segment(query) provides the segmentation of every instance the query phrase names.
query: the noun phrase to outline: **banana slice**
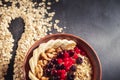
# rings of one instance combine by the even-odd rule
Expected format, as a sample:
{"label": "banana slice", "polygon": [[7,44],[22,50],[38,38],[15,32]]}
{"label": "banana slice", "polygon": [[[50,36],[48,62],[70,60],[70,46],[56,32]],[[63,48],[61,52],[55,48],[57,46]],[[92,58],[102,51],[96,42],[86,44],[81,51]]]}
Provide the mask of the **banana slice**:
{"label": "banana slice", "polygon": [[29,78],[32,80],[39,80],[30,70],[29,73]]}

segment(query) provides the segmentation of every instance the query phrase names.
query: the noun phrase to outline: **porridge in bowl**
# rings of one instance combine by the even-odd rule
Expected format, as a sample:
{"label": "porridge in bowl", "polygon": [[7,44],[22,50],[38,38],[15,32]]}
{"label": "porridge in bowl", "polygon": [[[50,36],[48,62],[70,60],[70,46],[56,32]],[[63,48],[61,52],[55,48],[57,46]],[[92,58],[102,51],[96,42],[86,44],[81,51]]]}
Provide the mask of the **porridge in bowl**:
{"label": "porridge in bowl", "polygon": [[78,47],[76,42],[72,40],[62,39],[58,39],[54,40],[49,40],[49,41],[45,43],[41,43],[33,52],[33,56],[30,58],[29,63],[30,69],[28,74],[30,79],[33,80],[92,80],[92,75],[93,73],[92,66],[88,57],[87,56],[85,51]]}

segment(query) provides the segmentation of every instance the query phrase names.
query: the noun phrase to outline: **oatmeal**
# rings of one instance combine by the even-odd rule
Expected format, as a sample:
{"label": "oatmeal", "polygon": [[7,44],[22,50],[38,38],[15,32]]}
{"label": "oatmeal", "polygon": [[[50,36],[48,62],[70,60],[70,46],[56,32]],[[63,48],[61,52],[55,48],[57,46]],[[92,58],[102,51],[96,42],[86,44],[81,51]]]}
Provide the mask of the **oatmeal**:
{"label": "oatmeal", "polygon": [[[7,70],[9,66],[7,65],[10,64],[10,58],[13,63],[14,60],[14,69],[12,73],[14,73],[13,76],[13,80],[23,80],[24,77],[23,72],[23,63],[27,52],[30,47],[34,42],[48,34],[53,34],[48,32],[50,32],[54,29],[53,28],[58,32],[62,32],[63,28],[60,28],[58,25],[59,20],[58,19],[54,21],[53,18],[55,14],[56,13],[51,10],[52,11],[48,11],[51,9],[51,5],[55,4],[55,1],[58,2],[59,0],[54,0],[50,1],[46,0],[0,0],[0,80],[5,80],[4,78],[6,74],[8,75],[6,76],[12,76],[12,75],[13,74],[9,75],[9,73],[7,74]],[[13,51],[14,42],[13,36],[9,30],[10,28],[9,23],[10,25],[12,20],[16,20],[16,18],[22,18],[24,21],[25,26],[24,27],[24,32],[23,32],[21,37],[20,38],[17,45],[18,45],[17,50],[14,50],[16,52],[15,59],[11,59],[13,54],[10,53]],[[15,27],[14,25],[13,28]],[[15,28],[13,31],[14,32]],[[17,36],[19,36],[18,34]],[[10,4],[7,4],[8,3]]]}
{"label": "oatmeal", "polygon": [[77,43],[71,40],[62,39],[57,39],[55,40],[49,40],[48,42],[40,44],[38,48],[36,48],[33,52],[33,56],[30,58],[29,63],[30,67],[29,74],[29,78],[32,80],[92,80],[92,76],[91,78],[92,72],[92,67],[88,58],[85,52],[77,47]]}

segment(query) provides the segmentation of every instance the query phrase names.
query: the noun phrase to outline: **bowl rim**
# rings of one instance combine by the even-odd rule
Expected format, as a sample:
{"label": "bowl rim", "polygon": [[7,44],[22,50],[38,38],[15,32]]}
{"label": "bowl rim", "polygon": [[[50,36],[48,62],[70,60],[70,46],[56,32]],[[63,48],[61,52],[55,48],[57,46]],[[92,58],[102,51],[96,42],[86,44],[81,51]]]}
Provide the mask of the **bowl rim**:
{"label": "bowl rim", "polygon": [[86,43],[86,44],[94,53],[94,54],[96,57],[98,61],[100,71],[99,75],[100,73],[100,80],[102,80],[102,66],[99,58],[96,51],[95,50],[90,44],[79,36],[77,36],[72,34],[66,33],[56,33],[54,34],[50,34],[45,36],[34,42],[28,50],[26,54],[24,60],[23,65],[22,69],[23,67],[23,71],[24,79],[26,80],[25,66],[27,61],[27,57],[30,53],[32,49],[33,51],[33,49],[36,45],[37,44],[41,41],[47,38],[57,36],[63,36],[61,35],[65,36],[65,35],[74,37],[78,39],[79,39],[85,43]]}

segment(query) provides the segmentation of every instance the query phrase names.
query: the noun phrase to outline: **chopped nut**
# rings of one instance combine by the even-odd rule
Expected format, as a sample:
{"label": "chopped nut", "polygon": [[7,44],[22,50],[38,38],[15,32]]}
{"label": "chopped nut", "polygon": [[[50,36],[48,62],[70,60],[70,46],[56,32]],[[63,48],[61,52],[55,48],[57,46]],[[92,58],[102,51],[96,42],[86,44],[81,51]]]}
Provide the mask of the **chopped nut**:
{"label": "chopped nut", "polygon": [[40,79],[43,74],[43,70],[41,66],[39,65],[38,64],[39,71],[37,75],[39,79]]}
{"label": "chopped nut", "polygon": [[49,62],[47,60],[43,60],[44,66]]}
{"label": "chopped nut", "polygon": [[44,65],[42,60],[39,60],[38,63],[38,65],[42,65],[43,66]]}
{"label": "chopped nut", "polygon": [[57,53],[62,51],[62,48],[58,47],[56,50]]}
{"label": "chopped nut", "polygon": [[50,79],[46,77],[42,77],[41,80],[48,80]]}
{"label": "chopped nut", "polygon": [[47,57],[46,53],[41,53],[41,55],[44,59],[48,60],[52,60],[51,59]]}
{"label": "chopped nut", "polygon": [[38,74],[39,70],[38,66],[36,66],[35,69],[35,73]]}
{"label": "chopped nut", "polygon": [[53,3],[49,2],[46,4],[50,5]]}
{"label": "chopped nut", "polygon": [[52,58],[56,56],[53,54],[48,53],[47,56],[52,59]]}
{"label": "chopped nut", "polygon": [[58,53],[56,52],[52,52],[53,55],[56,55]]}
{"label": "chopped nut", "polygon": [[59,20],[55,20],[55,23],[59,23],[61,21]]}

